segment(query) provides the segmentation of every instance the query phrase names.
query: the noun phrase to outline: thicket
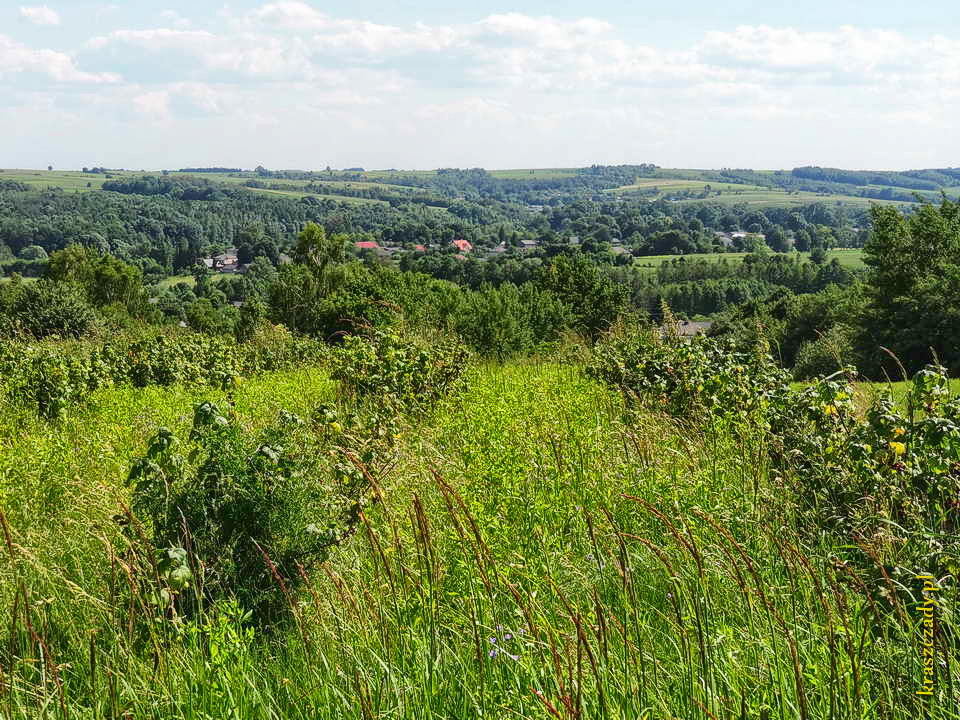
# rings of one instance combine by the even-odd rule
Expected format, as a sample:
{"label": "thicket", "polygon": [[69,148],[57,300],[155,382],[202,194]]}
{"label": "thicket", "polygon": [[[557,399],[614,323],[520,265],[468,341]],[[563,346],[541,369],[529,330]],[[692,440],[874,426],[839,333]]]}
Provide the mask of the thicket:
{"label": "thicket", "polygon": [[237,343],[233,338],[210,336],[189,332],[150,333],[145,336],[131,335],[110,341],[46,342],[26,342],[18,340],[0,340],[0,385],[7,401],[33,408],[45,418],[59,418],[72,406],[99,389],[116,385],[139,387],[181,384],[226,388],[253,374],[318,362],[326,353],[326,347],[319,342],[294,336],[282,328],[264,325],[247,343]]}
{"label": "thicket", "polygon": [[807,533],[831,532],[855,545],[869,538],[887,558],[895,558],[895,573],[899,582],[905,582],[918,566],[940,575],[960,571],[960,398],[949,393],[946,368],[931,365],[914,375],[904,406],[895,403],[888,389],[865,405],[857,403],[856,372],[850,367],[796,389],[761,341],[750,348],[738,348],[731,339],[683,338],[668,329],[621,328],[602,340],[594,349],[587,372],[655,411],[716,429],[716,421],[734,425],[738,433],[759,433],[766,438],[772,470],[779,475],[797,510],[797,521]]}

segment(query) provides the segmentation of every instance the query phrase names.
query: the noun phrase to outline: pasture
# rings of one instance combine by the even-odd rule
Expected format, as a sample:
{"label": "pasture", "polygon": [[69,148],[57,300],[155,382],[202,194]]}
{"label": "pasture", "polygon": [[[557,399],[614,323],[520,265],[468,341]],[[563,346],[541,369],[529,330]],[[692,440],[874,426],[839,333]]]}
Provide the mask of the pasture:
{"label": "pasture", "polygon": [[[674,261],[684,257],[687,262],[699,261],[718,262],[725,260],[729,262],[736,262],[746,257],[747,253],[730,252],[726,253],[689,254],[684,256],[672,255],[654,255],[635,258],[634,266],[654,270],[662,264]],[[863,262],[863,251],[858,249],[836,249],[827,252],[828,261],[836,259],[845,267],[854,270],[860,270],[866,267]],[[800,253],[807,258],[810,253]]]}

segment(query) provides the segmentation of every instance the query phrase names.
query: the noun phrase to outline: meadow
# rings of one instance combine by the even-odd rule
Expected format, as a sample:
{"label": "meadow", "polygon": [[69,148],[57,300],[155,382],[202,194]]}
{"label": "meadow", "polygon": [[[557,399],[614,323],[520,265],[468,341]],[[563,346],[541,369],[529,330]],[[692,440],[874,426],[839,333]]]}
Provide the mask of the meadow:
{"label": "meadow", "polygon": [[[724,260],[731,262],[742,260],[748,253],[714,253],[696,254],[684,256],[670,255],[654,255],[635,258],[635,266],[643,268],[655,269],[662,264],[671,262],[683,257],[690,261],[697,261],[718,262]],[[827,252],[828,261],[836,259],[845,267],[856,270],[862,269],[866,267],[863,261],[863,251],[858,249],[835,249]],[[806,258],[810,253],[802,253]]]}
{"label": "meadow", "polygon": [[785,494],[785,480],[768,459],[770,435],[728,418],[702,424],[632,402],[585,370],[583,351],[571,347],[560,354],[499,364],[470,360],[462,386],[419,412],[403,412],[390,422],[390,455],[376,474],[378,501],[364,508],[360,525],[297,590],[278,589],[289,609],[284,621],[261,627],[232,602],[218,602],[195,616],[177,615],[150,588],[151,566],[136,562],[146,528],[130,512],[129,472],[161,426],[185,438],[198,403],[214,402],[250,432],[268,427],[284,409],[305,418],[340,417],[381,407],[382,393],[366,401],[349,391],[345,374],[329,364],[258,375],[227,391],[184,386],[102,389],[52,423],[13,402],[0,409],[0,504],[4,536],[0,556],[0,718],[587,718],[956,718],[960,688],[956,636],[944,635],[936,695],[929,704],[915,694],[922,675],[914,608],[921,586],[888,587],[881,578],[841,559],[851,553],[829,533],[805,535]]}

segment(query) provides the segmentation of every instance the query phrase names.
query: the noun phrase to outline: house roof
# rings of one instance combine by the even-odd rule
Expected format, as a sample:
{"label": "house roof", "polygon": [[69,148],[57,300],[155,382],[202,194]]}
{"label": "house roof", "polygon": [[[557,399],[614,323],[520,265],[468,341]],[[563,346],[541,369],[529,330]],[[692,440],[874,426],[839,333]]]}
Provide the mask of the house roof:
{"label": "house roof", "polygon": [[472,251],[473,247],[471,243],[463,239],[454,239],[451,244],[463,252],[468,252]]}
{"label": "house roof", "polygon": [[418,244],[414,246],[414,250],[418,252],[426,252],[426,248],[423,244]]}
{"label": "house roof", "polygon": [[378,249],[379,247],[378,243],[374,241],[360,241],[355,243],[355,247],[358,249]]}

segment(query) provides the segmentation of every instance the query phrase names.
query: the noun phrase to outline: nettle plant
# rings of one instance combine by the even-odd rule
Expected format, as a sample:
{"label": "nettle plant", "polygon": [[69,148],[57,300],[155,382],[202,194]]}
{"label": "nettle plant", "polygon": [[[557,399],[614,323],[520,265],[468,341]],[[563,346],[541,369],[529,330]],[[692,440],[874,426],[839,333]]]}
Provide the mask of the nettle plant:
{"label": "nettle plant", "polygon": [[428,342],[400,334],[394,331],[371,330],[369,334],[348,336],[333,356],[333,375],[350,395],[371,398],[396,410],[412,411],[425,409],[461,385],[470,355],[462,344],[449,338]]}
{"label": "nettle plant", "polygon": [[128,479],[133,487],[133,511],[149,530],[149,541],[157,551],[158,602],[175,614],[188,617],[215,603],[235,599],[262,624],[282,615],[290,593],[305,580],[311,568],[352,535],[361,520],[362,509],[377,498],[377,478],[391,466],[392,436],[380,418],[340,418],[331,407],[320,408],[310,423],[285,411],[273,426],[257,434],[244,429],[236,417],[208,402],[196,408],[192,431],[184,442],[162,427],[150,441],[147,453],[133,465]]}

